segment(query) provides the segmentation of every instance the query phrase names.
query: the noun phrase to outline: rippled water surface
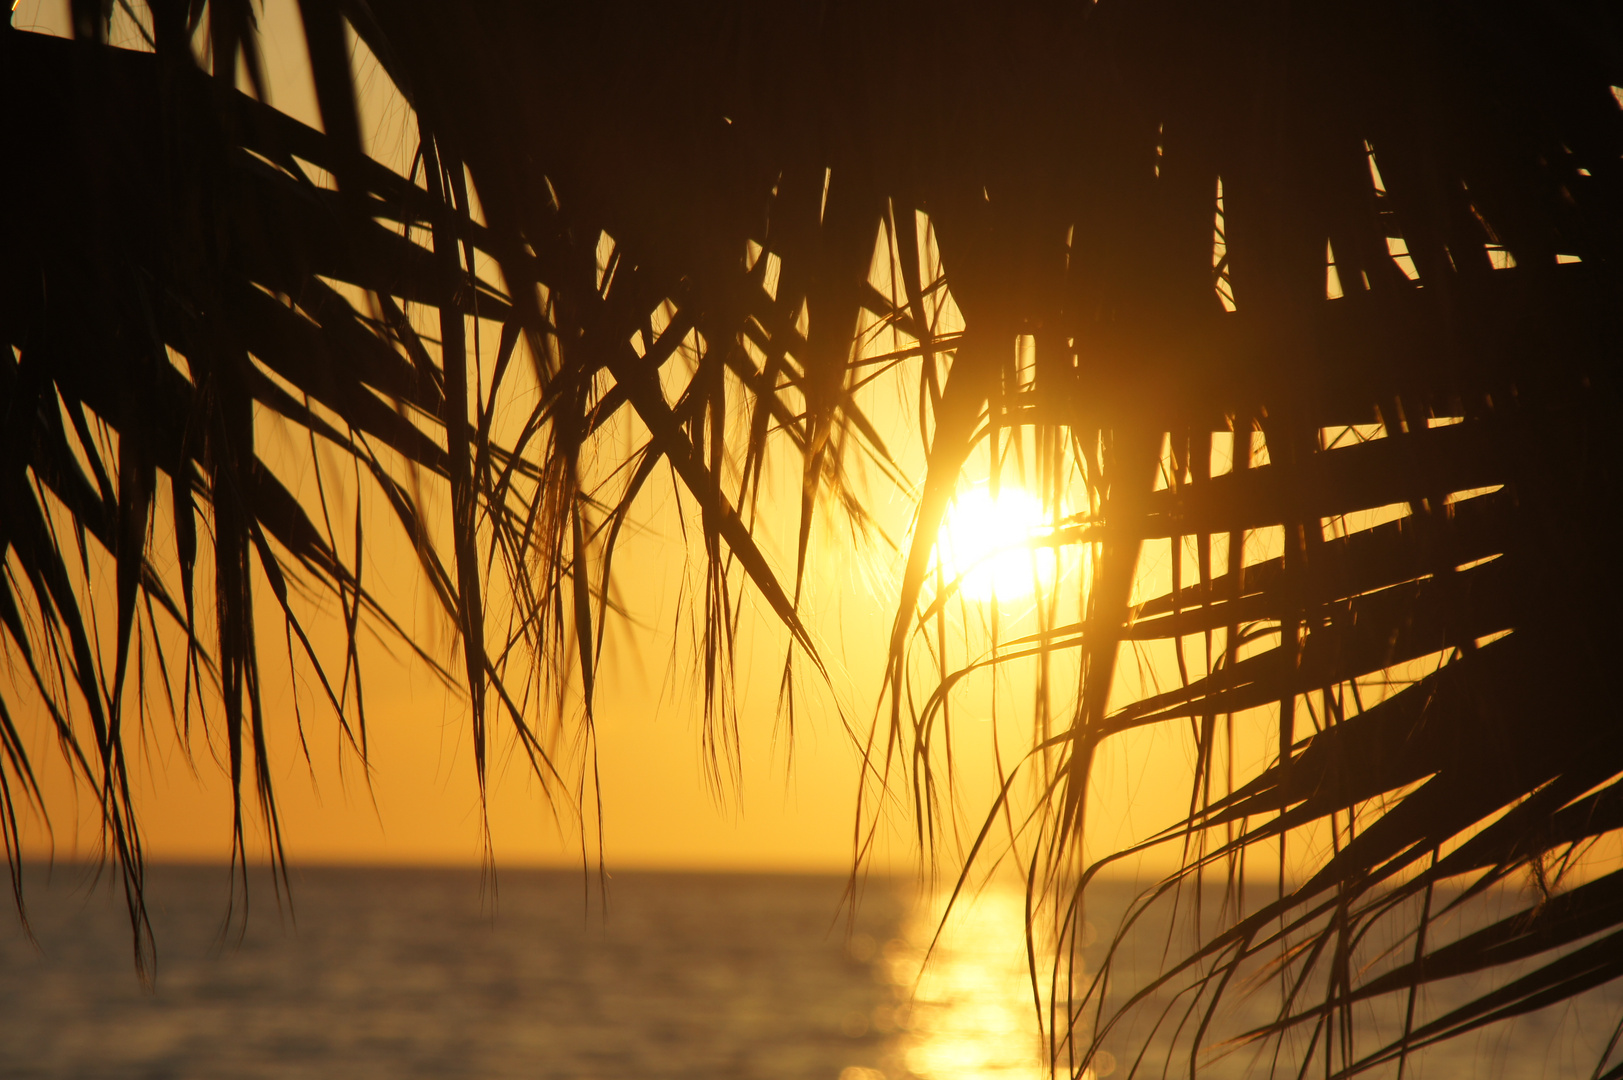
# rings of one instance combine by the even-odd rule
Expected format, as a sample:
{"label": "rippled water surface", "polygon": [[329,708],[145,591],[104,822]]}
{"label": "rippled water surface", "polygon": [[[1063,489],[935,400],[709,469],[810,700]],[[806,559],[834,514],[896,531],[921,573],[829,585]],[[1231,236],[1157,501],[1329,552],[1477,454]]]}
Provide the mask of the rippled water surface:
{"label": "rippled water surface", "polygon": [[[991,888],[963,908],[931,951],[942,902],[909,886],[870,881],[853,926],[841,914],[842,878],[759,875],[625,874],[613,878],[606,916],[577,873],[504,871],[494,902],[474,872],[309,868],[295,874],[297,924],[277,911],[268,881],[255,882],[246,934],[219,941],[228,892],[226,872],[218,867],[157,867],[149,892],[160,963],[155,988],[143,991],[133,971],[127,918],[119,894],[78,868],[59,868],[49,877],[35,868],[30,893],[36,947],[8,915],[0,924],[0,1077],[512,1077],[632,1080],[657,1077],[844,1080],[1036,1080],[1045,1074],[1026,962],[1023,900],[1018,890]],[[1422,1077],[1587,1075],[1617,1018],[1620,999],[1613,991],[1586,1007],[1545,1011],[1491,1035],[1437,1049],[1407,1074]],[[1126,985],[1155,974],[1166,955],[1166,931],[1149,929],[1122,949],[1117,976]],[[1126,1077],[1147,1029],[1123,1029],[1098,1071]],[[1212,1076],[1267,1076],[1268,1060],[1246,1052],[1207,1062]],[[1101,888],[1089,916],[1111,926],[1130,890],[1120,885]],[[1268,994],[1239,999],[1238,1025],[1267,1019]],[[1147,1059],[1137,1075],[1163,1076],[1164,1055]],[[1187,1075],[1187,1062],[1174,1060],[1168,1075]],[[1083,964],[1096,963],[1103,944],[1094,943]],[[1147,1040],[1160,1047],[1171,1024]]]}

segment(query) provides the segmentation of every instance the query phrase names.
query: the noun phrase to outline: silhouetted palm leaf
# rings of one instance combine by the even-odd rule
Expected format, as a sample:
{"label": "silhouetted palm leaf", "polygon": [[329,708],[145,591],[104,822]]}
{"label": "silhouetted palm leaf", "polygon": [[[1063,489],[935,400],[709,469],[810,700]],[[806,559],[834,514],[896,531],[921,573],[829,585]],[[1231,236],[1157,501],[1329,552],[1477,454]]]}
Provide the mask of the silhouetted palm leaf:
{"label": "silhouetted palm leaf", "polygon": [[[1078,674],[1068,717],[1039,710],[1028,760],[1036,797],[1013,827],[1035,890],[1053,896],[1060,985],[1084,987],[1050,1022],[1056,1063],[1080,1071],[1117,1019],[1183,979],[1195,1001],[1178,1050],[1194,1065],[1218,999],[1265,949],[1294,986],[1270,1035],[1302,1027],[1329,1073],[1356,1071],[1434,1039],[1580,991],[1616,973],[1618,909],[1605,876],[1454,942],[1427,938],[1436,886],[1544,868],[1614,828],[1623,758],[1611,668],[1620,644],[1615,570],[1623,217],[1623,40],[1603,3],[1290,5],[1123,2],[988,9],[966,4],[462,4],[452,13],[421,0],[300,0],[325,135],[233,90],[238,54],[257,83],[250,4],[208,5],[214,76],[200,72],[190,43],[201,7],[151,3],[151,55],[97,46],[99,8],[76,4],[78,43],[5,34],[6,144],[25,165],[6,175],[4,541],[11,556],[0,615],[102,805],[139,921],[140,858],[120,735],[129,638],[147,596],[187,627],[186,686],[218,678],[236,783],[247,766],[273,822],[256,675],[251,566],[277,584],[294,571],[338,595],[353,642],[362,573],[252,454],[256,402],[346,450],[387,493],[459,635],[482,779],[489,691],[558,792],[529,691],[578,674],[589,713],[619,531],[651,475],[667,465],[700,507],[708,570],[703,623],[707,699],[726,689],[739,569],[815,661],[798,608],[811,516],[826,494],[861,514],[840,473],[847,453],[892,459],[852,395],[865,363],[853,335],[877,319],[905,342],[879,363],[913,363],[928,464],[895,616],[883,720],[870,748],[875,776],[912,783],[921,839],[940,838],[937,748],[950,738],[949,690],[974,670],[1068,656]],[[1180,844],[1197,903],[1205,869],[1314,822],[1328,822],[1334,851],[1303,885],[1251,910],[1126,1003],[1070,976],[1084,886],[1104,864],[1080,865],[1089,769],[1100,743],[1124,730],[1187,722],[1199,761],[1187,819],[1154,840]],[[1077,619],[1003,641],[963,670],[948,665],[936,534],[973,451],[1005,455],[1028,433],[1037,488],[1080,509],[1039,542],[1090,551]],[[1550,953],[1527,975],[1419,1028],[1373,1050],[1353,1050],[1352,1002]],[[423,136],[412,178],[399,177],[363,156],[346,23],[409,99]],[[795,580],[779,580],[750,533],[770,435],[804,465]],[[101,676],[58,522],[69,522],[117,557],[118,661]],[[1110,694],[1122,649],[1158,641],[1176,658],[1178,685],[1121,705]],[[645,434],[612,495],[583,486],[580,455],[617,415]],[[147,564],[144,540],[160,471],[170,483],[182,579],[177,602]],[[513,446],[492,437],[491,404],[519,355],[533,364],[540,402]],[[524,673],[486,638],[497,563],[542,668]],[[1271,709],[1275,758],[1255,776],[1233,778],[1232,716]],[[212,535],[218,642],[191,632],[198,506]],[[1351,960],[1373,924],[1418,918],[1411,961],[1363,972]],[[0,715],[7,850],[15,851],[14,795],[35,792],[12,720]],[[408,464],[442,479],[452,496],[447,549],[411,493]],[[1171,590],[1133,605],[1142,552],[1168,543]],[[489,389],[467,375],[484,369],[473,318],[504,325]],[[686,348],[692,377],[670,394],[668,360]],[[1274,556],[1248,559],[1247,541],[1274,529]],[[407,315],[412,304],[438,313],[437,341]],[[974,846],[1017,800],[1011,780]],[[876,235],[899,272],[872,277]],[[476,251],[500,266],[500,283],[478,280]],[[88,716],[96,746],[82,747],[69,716]],[[937,320],[948,287],[964,329]],[[1233,446],[1233,467],[1213,475],[1217,442]],[[928,281],[934,243],[947,277]]]}

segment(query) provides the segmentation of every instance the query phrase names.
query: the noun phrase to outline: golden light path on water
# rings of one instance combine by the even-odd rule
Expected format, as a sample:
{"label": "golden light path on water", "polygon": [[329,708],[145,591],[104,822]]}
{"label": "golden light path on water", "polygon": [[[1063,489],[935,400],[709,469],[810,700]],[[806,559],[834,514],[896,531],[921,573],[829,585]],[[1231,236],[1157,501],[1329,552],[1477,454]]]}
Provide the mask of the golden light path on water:
{"label": "golden light path on water", "polygon": [[[880,1080],[913,1077],[923,1080],[1042,1080],[1049,1076],[1046,1047],[1039,1033],[1026,954],[1024,893],[1018,886],[993,884],[972,895],[961,896],[939,940],[930,948],[950,891],[942,891],[914,906],[897,937],[884,945],[878,968],[889,985],[891,1002],[876,1011],[875,1028],[894,1033],[882,1070],[854,1068],[844,1070],[839,1080]],[[1113,1070],[1114,1061],[1102,1059],[1082,1074],[1082,1080],[1098,1080]],[[1047,967],[1049,957],[1038,951],[1039,971]]]}

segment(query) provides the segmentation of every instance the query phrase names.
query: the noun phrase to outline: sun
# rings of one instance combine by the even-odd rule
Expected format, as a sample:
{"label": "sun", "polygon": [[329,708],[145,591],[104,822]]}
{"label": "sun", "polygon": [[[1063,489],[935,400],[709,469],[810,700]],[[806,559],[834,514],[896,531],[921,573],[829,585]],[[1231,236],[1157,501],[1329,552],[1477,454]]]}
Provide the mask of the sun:
{"label": "sun", "polygon": [[986,486],[975,486],[959,493],[949,507],[938,540],[941,563],[949,581],[958,580],[960,594],[967,599],[984,602],[1024,600],[1053,582],[1054,554],[1050,547],[1032,545],[1050,531],[1041,501],[1029,491],[1013,485],[1003,485],[994,497]]}

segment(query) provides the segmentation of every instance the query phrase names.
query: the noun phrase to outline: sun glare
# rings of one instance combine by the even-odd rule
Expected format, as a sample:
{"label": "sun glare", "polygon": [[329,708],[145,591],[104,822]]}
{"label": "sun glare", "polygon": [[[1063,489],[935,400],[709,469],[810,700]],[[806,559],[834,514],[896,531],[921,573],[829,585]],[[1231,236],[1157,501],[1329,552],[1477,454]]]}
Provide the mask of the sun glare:
{"label": "sun glare", "polygon": [[1029,598],[1039,588],[1053,583],[1054,553],[1051,547],[1034,547],[1032,541],[1045,535],[1047,518],[1040,500],[1028,491],[1012,485],[1004,485],[994,498],[987,487],[978,486],[960,493],[949,508],[938,542],[942,565],[949,581],[957,579],[962,596],[975,601],[1014,601]]}

